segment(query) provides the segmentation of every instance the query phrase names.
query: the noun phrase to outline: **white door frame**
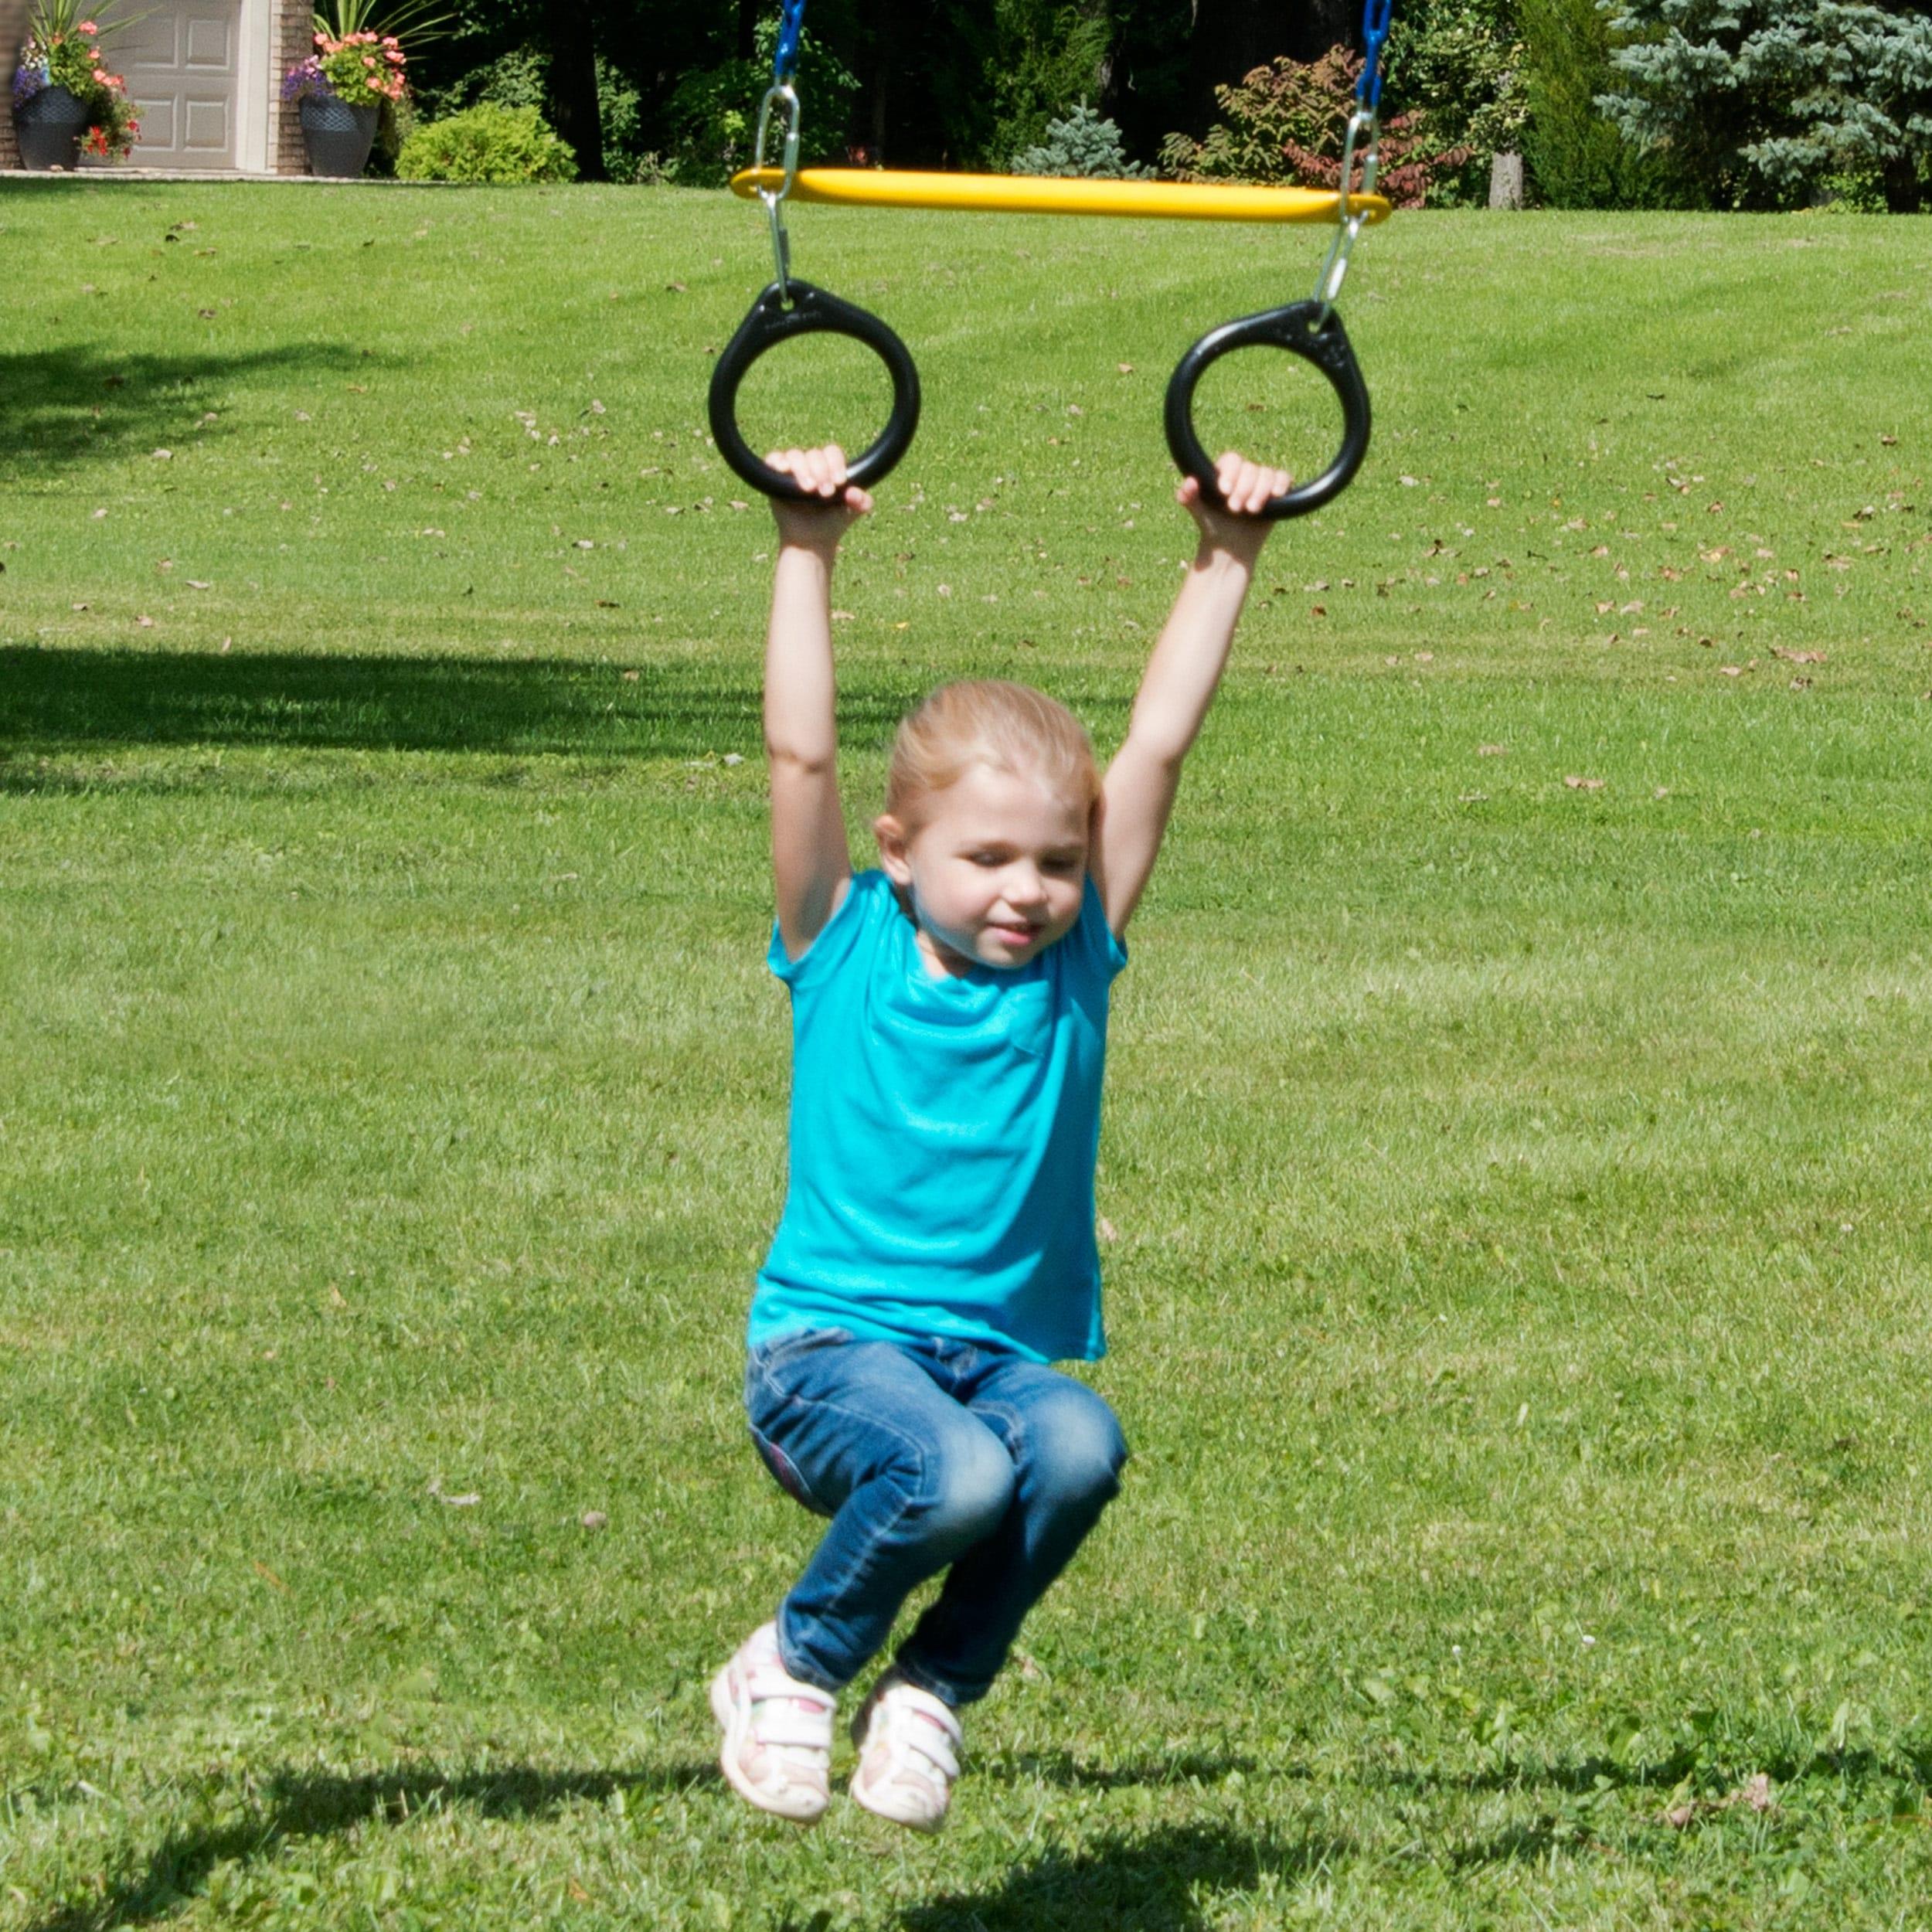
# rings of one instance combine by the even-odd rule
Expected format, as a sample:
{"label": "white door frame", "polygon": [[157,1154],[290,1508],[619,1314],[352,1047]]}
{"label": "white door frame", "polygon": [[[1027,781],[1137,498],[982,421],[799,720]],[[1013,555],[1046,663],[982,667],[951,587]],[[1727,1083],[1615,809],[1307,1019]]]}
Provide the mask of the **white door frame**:
{"label": "white door frame", "polygon": [[270,141],[272,100],[283,77],[272,71],[271,0],[241,0],[239,27],[238,94],[235,165],[246,173],[266,173],[273,171]]}

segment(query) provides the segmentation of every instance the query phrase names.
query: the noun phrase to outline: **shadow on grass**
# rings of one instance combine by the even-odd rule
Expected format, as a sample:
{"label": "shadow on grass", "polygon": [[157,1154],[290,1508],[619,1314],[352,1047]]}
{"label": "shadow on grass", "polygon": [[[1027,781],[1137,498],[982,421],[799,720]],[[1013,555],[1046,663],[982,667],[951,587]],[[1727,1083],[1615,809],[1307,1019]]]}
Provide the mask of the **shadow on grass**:
{"label": "shadow on grass", "polygon": [[71,345],[0,353],[0,481],[44,481],[52,468],[146,451],[192,430],[213,388],[259,377],[274,383],[292,371],[367,369],[370,362],[348,345],[308,343],[234,354],[156,355]]}
{"label": "shadow on grass", "polygon": [[[1207,1822],[1165,1826],[1138,1836],[1113,1832],[1076,1848],[1056,1849],[984,1889],[948,1894],[903,1911],[901,1932],[1033,1932],[1039,1926],[1083,1922],[1115,1932],[1206,1932],[1222,1896],[1284,1889],[1346,1866],[1358,1852],[1345,1835],[1315,1833],[1296,1838]],[[1370,1781],[1420,1799],[1433,1794],[1515,1790],[1557,1797],[1555,1807],[1481,1838],[1442,1845],[1440,1868],[1458,1874],[1500,1866],[1540,1864],[1557,1845],[1586,1847],[1563,1798],[1612,1787],[1651,1791],[1662,1801],[1698,1767],[1692,1753],[1633,1765],[1602,1757],[1549,1766],[1510,1767],[1461,1776],[1405,1773]],[[1090,1768],[1062,1755],[1015,1759],[992,1774],[1087,1789],[1216,1781],[1234,1772],[1261,1773],[1275,1783],[1308,1777],[1305,1768],[1235,1757],[1182,1757]],[[1896,1781],[1932,1790],[1932,1748],[1910,1747],[1890,1760],[1869,1750],[1792,1756],[1757,1765],[1780,1787],[1819,1777],[1865,1785]],[[1726,1808],[1719,1793],[1733,1779],[1712,1772],[1704,1811]]]}
{"label": "shadow on grass", "polygon": [[1347,1840],[1326,1835],[1279,1839],[1206,1823],[1165,1827],[1135,1838],[1112,1833],[1077,1850],[1055,1849],[986,1889],[947,1895],[905,1910],[899,1921],[904,1932],[1038,1932],[1042,1927],[1083,1923],[1118,1932],[1195,1932],[1206,1927],[1217,1894],[1253,1893],[1270,1880],[1297,1882],[1349,1858],[1353,1849]]}
{"label": "shadow on grass", "polygon": [[[356,1776],[281,1770],[252,1785],[247,1817],[220,1826],[174,1833],[89,1902],[62,1907],[26,1926],[24,1932],[100,1932],[155,1923],[193,1903],[219,1864],[271,1860],[289,1843],[461,1807],[487,1818],[536,1821],[575,1803],[606,1804],[614,1793],[722,1791],[714,1764],[706,1759],[632,1772],[549,1772],[518,1765],[451,1775],[428,1767]],[[1057,1848],[978,1890],[948,1893],[903,1910],[900,1932],[1031,1932],[1076,1914],[1112,1932],[1203,1932],[1218,1897],[1294,1884],[1348,1864],[1358,1849],[1348,1835],[1321,1832],[1292,1836],[1207,1821],[1162,1826],[1138,1835],[1111,1831],[1076,1848]],[[1676,1757],[1634,1766],[1600,1758],[1460,1776],[1403,1773],[1374,1782],[1418,1798],[1434,1792],[1509,1789],[1576,1794],[1609,1785],[1669,1792],[1695,1766]],[[1090,1768],[1062,1753],[989,1767],[989,1777],[1094,1790],[1218,1781],[1236,1771],[1304,1781],[1304,1768],[1236,1756],[1178,1756]],[[1868,1751],[1797,1756],[1758,1766],[1780,1787],[1822,1776],[1859,1784],[1889,1780],[1932,1791],[1932,1746],[1906,1747],[1896,1760]],[[1453,1872],[1542,1860],[1559,1842],[1576,1842],[1559,1811],[1510,1825],[1494,1836],[1445,1850],[1443,1863]]]}
{"label": "shadow on grass", "polygon": [[[757,753],[762,740],[757,685],[704,665],[627,673],[622,666],[563,659],[500,660],[457,657],[145,652],[0,646],[0,750],[19,757],[155,745],[573,754],[645,757]],[[851,743],[884,739],[901,713],[899,696],[857,693],[841,700],[842,725]],[[7,790],[36,789],[32,773],[16,771],[4,782]]]}
{"label": "shadow on grass", "polygon": [[271,1777],[247,1819],[218,1828],[173,1834],[162,1842],[139,1869],[124,1876],[91,1902],[66,1906],[31,1924],[27,1932],[110,1932],[111,1928],[141,1926],[172,1915],[201,1894],[213,1869],[226,1862],[257,1862],[273,1857],[290,1842],[342,1832],[374,1818],[393,1824],[421,1813],[461,1806],[491,1818],[535,1819],[579,1801],[604,1804],[614,1792],[681,1791],[718,1781],[714,1765],[707,1760],[634,1773],[546,1772],[520,1765],[450,1777],[429,1769],[352,1777],[284,1771]]}
{"label": "shadow on grass", "polygon": [[1263,1763],[1250,1756],[1226,1753],[1178,1753],[1103,1765],[1090,1764],[1060,1750],[1002,1756],[989,1764],[975,1764],[975,1774],[1006,1783],[1037,1782],[1063,1788],[1098,1791],[1194,1784],[1216,1785],[1236,1772],[1247,1777],[1264,1770],[1270,1778],[1304,1781],[1308,1774],[1299,1766]]}

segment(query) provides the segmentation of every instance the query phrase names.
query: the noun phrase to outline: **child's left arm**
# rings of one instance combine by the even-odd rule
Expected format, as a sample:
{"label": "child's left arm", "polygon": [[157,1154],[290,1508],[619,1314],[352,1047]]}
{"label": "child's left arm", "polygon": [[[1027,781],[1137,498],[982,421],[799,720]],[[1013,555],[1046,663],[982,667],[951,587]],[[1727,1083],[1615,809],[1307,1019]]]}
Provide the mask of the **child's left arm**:
{"label": "child's left arm", "polygon": [[1176,495],[1199,527],[1199,547],[1141,682],[1127,737],[1107,770],[1088,862],[1113,933],[1123,934],[1151,874],[1172,807],[1185,757],[1194,743],[1218,685],[1260,551],[1272,526],[1253,512],[1290,486],[1288,476],[1229,453],[1216,465],[1226,509],[1205,500],[1195,478],[1185,478]]}

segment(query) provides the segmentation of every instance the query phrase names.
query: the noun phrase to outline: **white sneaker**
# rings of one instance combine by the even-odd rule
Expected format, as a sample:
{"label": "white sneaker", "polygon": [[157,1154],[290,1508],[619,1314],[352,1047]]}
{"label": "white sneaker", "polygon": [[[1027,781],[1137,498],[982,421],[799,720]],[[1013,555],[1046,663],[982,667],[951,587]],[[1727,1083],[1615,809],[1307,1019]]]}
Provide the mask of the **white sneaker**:
{"label": "white sneaker", "polygon": [[852,1723],[852,1736],[861,1756],[850,1787],[853,1801],[874,1814],[920,1831],[937,1832],[944,1823],[953,1781],[958,1777],[962,1733],[957,1716],[942,1699],[911,1684],[892,1669],[882,1677]]}
{"label": "white sneaker", "polygon": [[719,1759],[724,1775],[737,1793],[757,1808],[802,1825],[815,1822],[828,1806],[835,1699],[832,1694],[793,1678],[785,1668],[779,1652],[775,1623],[767,1623],[753,1633],[714,1678],[710,1686],[711,1707],[724,1733]]}

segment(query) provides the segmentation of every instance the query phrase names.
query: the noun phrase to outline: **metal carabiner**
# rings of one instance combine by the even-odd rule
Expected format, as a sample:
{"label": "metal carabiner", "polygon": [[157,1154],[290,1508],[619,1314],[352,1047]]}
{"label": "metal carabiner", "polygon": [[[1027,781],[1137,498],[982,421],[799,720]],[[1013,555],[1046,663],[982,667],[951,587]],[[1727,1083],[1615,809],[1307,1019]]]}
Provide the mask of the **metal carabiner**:
{"label": "metal carabiner", "polygon": [[[1317,328],[1325,325],[1344,281],[1353,247],[1369,216],[1367,207],[1355,209],[1355,201],[1372,194],[1379,168],[1379,117],[1372,109],[1356,108],[1347,124],[1338,186],[1337,230],[1319,274],[1312,299],[1321,305]],[[1350,189],[1359,145],[1362,180],[1359,189]]]}
{"label": "metal carabiner", "polygon": [[771,234],[777,283],[783,301],[791,302],[789,240],[781,206],[792,189],[798,170],[801,141],[800,106],[798,94],[789,82],[777,82],[766,91],[760,109],[753,165],[762,172],[769,166],[767,151],[774,105],[783,109],[784,124],[781,181],[775,190],[759,187],[757,196],[766,209]]}

